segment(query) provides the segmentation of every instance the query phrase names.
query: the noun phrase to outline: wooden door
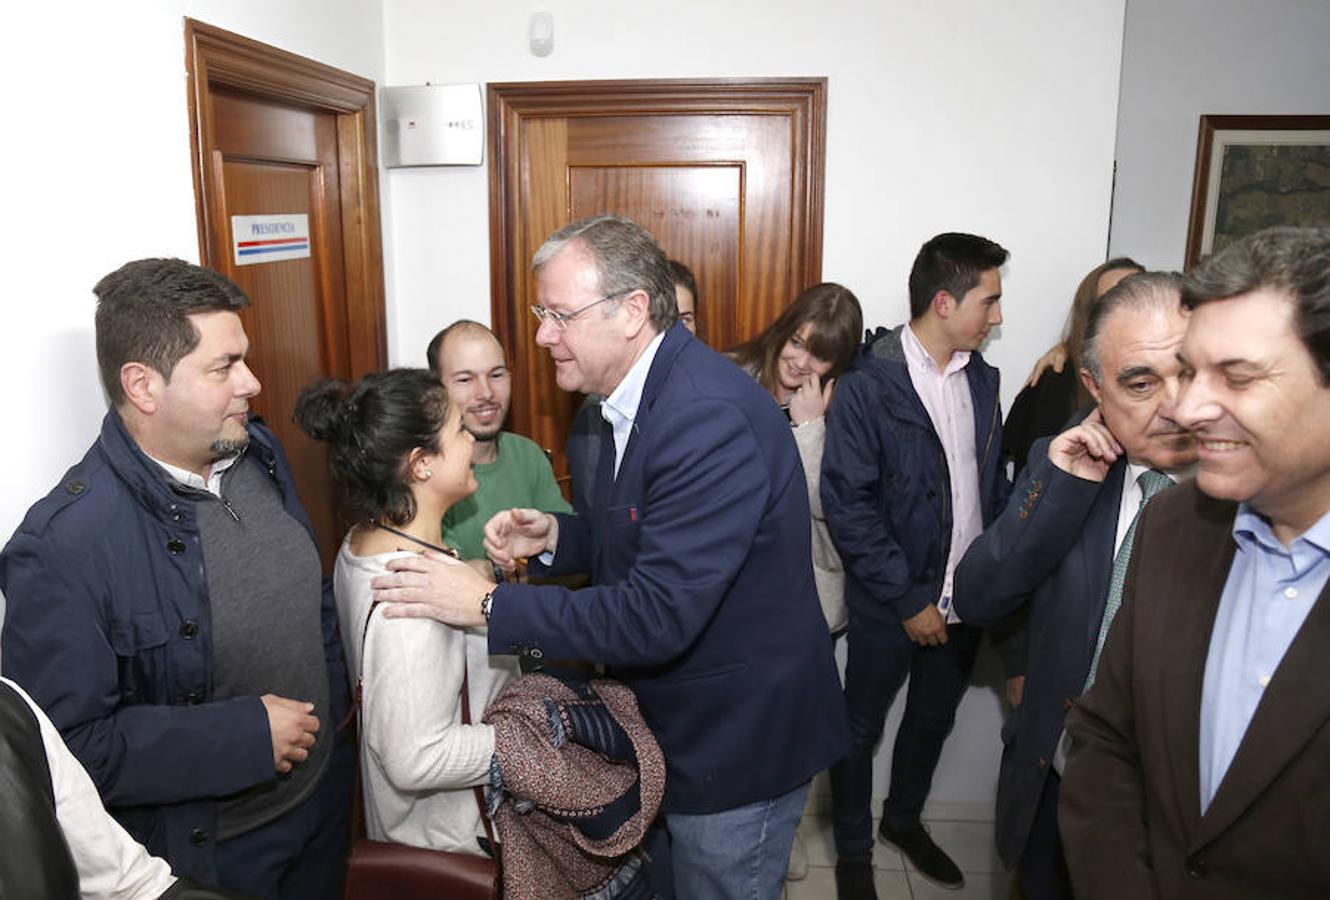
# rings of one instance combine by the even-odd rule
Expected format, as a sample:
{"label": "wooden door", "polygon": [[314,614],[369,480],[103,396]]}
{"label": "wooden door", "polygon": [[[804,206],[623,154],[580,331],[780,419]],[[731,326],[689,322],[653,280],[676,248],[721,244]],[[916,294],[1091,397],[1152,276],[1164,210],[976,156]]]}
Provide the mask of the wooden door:
{"label": "wooden door", "polygon": [[568,426],[581,398],[558,390],[548,355],[533,343],[537,324],[527,308],[535,301],[529,260],[546,236],[571,221],[599,213],[625,214],[649,229],[670,256],[692,267],[699,284],[698,334],[720,350],[759,334],[802,289],[820,280],[825,100],[825,79],[794,81],[622,81],[490,85],[489,92],[493,321],[505,344],[516,380],[509,427],[528,435],[554,454],[556,473],[567,472],[563,454]]}
{"label": "wooden door", "polygon": [[[330,570],[346,524],[338,514],[338,491],[329,470],[327,447],[303,434],[291,420],[295,400],[303,386],[324,377],[354,378],[387,365],[373,139],[373,83],[187,19],[194,122],[201,253],[204,263],[233,279],[251,299],[252,306],[241,314],[251,344],[250,364],[264,388],[251,404],[278,436],[288,454],[302,502],[313,520],[325,568]],[[309,227],[309,256],[238,265],[233,251],[232,216],[306,215]]]}

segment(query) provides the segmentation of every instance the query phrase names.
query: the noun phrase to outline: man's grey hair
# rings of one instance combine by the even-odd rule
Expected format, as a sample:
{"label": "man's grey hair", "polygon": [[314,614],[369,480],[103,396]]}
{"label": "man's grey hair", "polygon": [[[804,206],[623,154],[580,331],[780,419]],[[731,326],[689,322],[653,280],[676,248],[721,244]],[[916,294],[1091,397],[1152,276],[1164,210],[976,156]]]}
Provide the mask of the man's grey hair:
{"label": "man's grey hair", "polygon": [[1330,386],[1330,227],[1273,227],[1247,237],[1206,258],[1189,273],[1184,282],[1183,304],[1190,309],[1208,302],[1239,296],[1261,290],[1270,290],[1286,295],[1294,306],[1294,325],[1301,340],[1313,359],[1322,386]]}
{"label": "man's grey hair", "polygon": [[538,275],[542,267],[570,245],[577,244],[591,255],[597,269],[599,295],[617,295],[604,305],[604,316],[612,315],[623,296],[639,288],[649,295],[649,318],[657,332],[663,332],[675,323],[678,315],[673,276],[667,256],[649,232],[630,219],[611,215],[599,215],[570,223],[552,234],[535,253],[532,264],[533,273]]}
{"label": "man's grey hair", "polygon": [[1163,271],[1151,272],[1147,271],[1128,276],[1099,298],[1091,307],[1085,330],[1081,366],[1089,371],[1096,384],[1102,384],[1102,373],[1100,355],[1100,340],[1107,320],[1112,313],[1121,308],[1142,309],[1154,307],[1165,308],[1177,308],[1181,305],[1182,277],[1179,273]]}

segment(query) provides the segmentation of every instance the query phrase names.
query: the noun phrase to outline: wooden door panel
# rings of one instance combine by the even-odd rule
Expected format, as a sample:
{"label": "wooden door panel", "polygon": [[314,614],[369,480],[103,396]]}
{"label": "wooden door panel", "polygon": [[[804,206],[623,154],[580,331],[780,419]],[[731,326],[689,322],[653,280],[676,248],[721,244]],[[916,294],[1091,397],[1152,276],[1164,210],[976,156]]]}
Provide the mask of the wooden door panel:
{"label": "wooden door panel", "polygon": [[[311,518],[325,562],[331,561],[331,549],[339,546],[342,528],[335,513],[336,488],[328,464],[327,445],[309,438],[291,421],[295,398],[306,385],[330,373],[345,376],[345,352],[329,347],[329,312],[341,304],[331,302],[322,269],[331,245],[340,245],[340,228],[330,238],[324,199],[326,182],[321,167],[230,158],[223,154],[221,163],[227,223],[232,215],[286,214],[303,213],[309,216],[312,254],[309,258],[242,266],[229,265],[227,273],[251,299],[251,306],[240,315],[251,341],[249,362],[263,388],[250,405],[274,431],[289,456],[299,495]],[[343,316],[342,337],[336,343],[345,343]]]}
{"label": "wooden door panel", "polygon": [[327,446],[306,436],[292,421],[295,399],[307,384],[326,376],[348,377],[344,286],[338,274],[343,266],[335,116],[222,90],[213,94],[215,152],[222,172],[222,205],[226,230],[229,236],[231,215],[306,214],[309,218],[311,255],[307,258],[236,267],[229,251],[223,269],[251,298],[252,306],[241,316],[251,340],[251,363],[264,388],[252,405],[274,431],[288,454],[299,495],[313,523],[325,567],[331,567],[344,527],[337,514],[337,486],[329,467]]}
{"label": "wooden door panel", "polygon": [[320,159],[320,117],[309,110],[230,91],[215,91],[212,96],[213,124],[216,133],[225,137],[227,153],[238,156],[251,156],[277,160],[315,162]]}
{"label": "wooden door panel", "polygon": [[650,114],[583,116],[569,119],[568,130],[571,164],[589,164],[599,162],[646,162],[666,160],[693,162],[740,161],[752,155],[750,142],[755,130],[768,123],[774,133],[785,133],[785,144],[789,144],[790,123],[783,117],[731,113],[723,115],[664,115]]}
{"label": "wooden door panel", "polygon": [[698,335],[716,347],[730,347],[739,341],[735,299],[739,278],[743,169],[739,165],[709,166],[570,166],[570,204],[572,220],[607,212],[631,217],[654,235],[668,255],[687,264],[699,278],[699,292],[704,299],[698,310]]}
{"label": "wooden door panel", "polygon": [[[520,403],[522,409],[514,416],[510,412],[510,427],[530,436],[545,448],[555,449],[550,438],[571,422],[581,398],[561,391],[555,384],[547,354],[535,345],[535,333],[539,324],[528,308],[537,303],[535,280],[530,271],[530,259],[545,238],[568,221],[566,177],[567,165],[567,121],[561,118],[535,119],[525,123],[520,158],[522,177],[521,195],[526,205],[523,216],[522,259],[514,271],[521,283],[520,295],[524,302],[509,319],[511,326],[506,333],[501,331],[515,383],[524,386],[520,397],[515,389],[512,409]],[[562,475],[566,468],[557,470]]]}
{"label": "wooden door panel", "polygon": [[510,426],[554,452],[556,473],[567,471],[562,455],[569,424],[580,398],[558,392],[548,355],[534,345],[535,323],[526,308],[535,301],[529,261],[546,236],[574,219],[607,211],[630,216],[652,232],[671,256],[688,264],[699,278],[702,337],[722,350],[758,334],[801,289],[820,280],[825,80],[800,81],[644,81],[493,85],[489,87],[493,318],[521,387],[513,398]]}
{"label": "wooden door panel", "polygon": [[[201,253],[204,264],[228,275],[247,293],[253,305],[241,315],[251,343],[250,363],[263,387],[251,406],[273,429],[288,453],[299,494],[313,522],[325,570],[330,571],[346,524],[338,514],[339,493],[329,470],[326,446],[305,436],[291,421],[296,396],[311,381],[330,376],[353,378],[386,365],[380,240],[378,220],[373,82],[191,20],[186,20],[186,60],[191,80],[190,105]],[[231,219],[233,215],[306,214],[310,230],[310,257],[235,266]]]}

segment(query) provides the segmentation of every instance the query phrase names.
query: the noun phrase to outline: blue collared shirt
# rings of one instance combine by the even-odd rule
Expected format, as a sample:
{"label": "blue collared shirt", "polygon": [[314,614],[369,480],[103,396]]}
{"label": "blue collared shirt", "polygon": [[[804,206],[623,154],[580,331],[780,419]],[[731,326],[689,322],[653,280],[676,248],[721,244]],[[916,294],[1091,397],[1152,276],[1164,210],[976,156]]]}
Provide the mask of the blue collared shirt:
{"label": "blue collared shirt", "polygon": [[1206,660],[1201,707],[1199,762],[1201,812],[1209,807],[1235,755],[1268,684],[1276,675],[1281,661],[1330,576],[1330,512],[1285,548],[1265,521],[1245,503],[1240,505],[1231,532],[1238,547],[1219,604]]}
{"label": "blue collared shirt", "polygon": [[621,381],[603,401],[601,407],[602,418],[611,425],[615,447],[614,473],[617,478],[618,469],[633,428],[650,367],[663,340],[664,331],[654,337]]}

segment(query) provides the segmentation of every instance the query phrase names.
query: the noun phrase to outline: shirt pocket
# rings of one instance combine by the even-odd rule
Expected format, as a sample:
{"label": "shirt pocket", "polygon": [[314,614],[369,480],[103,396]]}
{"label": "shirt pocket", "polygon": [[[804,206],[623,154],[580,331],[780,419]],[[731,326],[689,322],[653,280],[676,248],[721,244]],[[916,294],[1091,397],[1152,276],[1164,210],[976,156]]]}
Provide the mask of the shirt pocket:
{"label": "shirt pocket", "polygon": [[133,612],[128,618],[111,623],[108,636],[117,661],[121,699],[124,704],[160,702],[159,691],[165,687],[166,646],[170,634],[162,614],[156,611]]}
{"label": "shirt pocket", "polygon": [[639,505],[629,503],[609,507],[606,514],[606,522],[609,528],[616,531],[623,529],[635,529],[640,526],[641,512]]}
{"label": "shirt pocket", "polygon": [[641,519],[641,508],[635,503],[609,506],[603,518],[604,525],[601,542],[602,550],[602,572],[610,572],[619,575],[626,573],[636,560],[640,543]]}

